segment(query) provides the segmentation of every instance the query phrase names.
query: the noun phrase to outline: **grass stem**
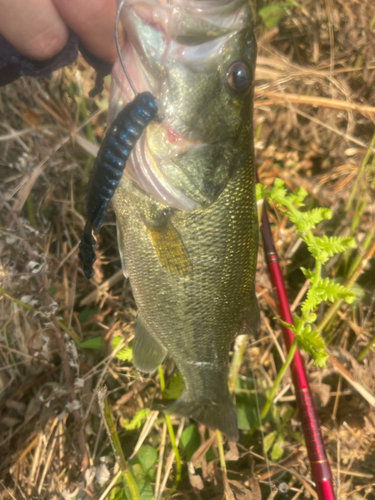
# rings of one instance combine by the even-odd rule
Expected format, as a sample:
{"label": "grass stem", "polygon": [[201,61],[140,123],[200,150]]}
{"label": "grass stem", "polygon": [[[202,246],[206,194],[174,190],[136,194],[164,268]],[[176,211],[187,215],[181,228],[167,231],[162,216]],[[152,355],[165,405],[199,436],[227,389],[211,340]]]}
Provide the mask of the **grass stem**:
{"label": "grass stem", "polygon": [[[11,295],[2,288],[0,286],[0,294],[4,295],[4,296],[17,305],[22,308],[30,311],[34,313],[39,313],[38,309],[35,308],[24,302],[17,299]],[[72,340],[78,345],[82,342],[81,341],[76,333],[72,330],[67,327],[62,321],[58,320],[57,319],[57,323],[62,330],[67,333]]]}
{"label": "grass stem", "polygon": [[139,494],[138,487],[127,465],[116,429],[115,423],[112,418],[107,400],[107,391],[105,387],[101,387],[98,392],[98,398],[100,411],[113,449],[116,460],[120,468],[125,485],[128,487],[130,494],[132,500],[139,500]]}
{"label": "grass stem", "polygon": [[[262,421],[267,415],[274,399],[275,393],[290,364],[294,356],[296,350],[297,344],[297,340],[298,339],[294,338],[285,361],[282,366],[278,373],[274,383],[270,391],[266,402],[261,412],[260,416],[260,420]],[[249,432],[253,434],[259,425],[263,424],[258,420],[254,423]]]}
{"label": "grass stem", "polygon": [[375,344],[375,335],[370,342],[359,354],[356,359],[358,360],[356,361],[361,361],[367,354]]}
{"label": "grass stem", "polygon": [[[350,235],[354,235],[360,221],[360,219],[368,203],[365,197],[366,186],[364,181],[361,188],[357,201],[354,214],[352,221]],[[366,174],[366,178],[370,179],[373,169],[375,165],[375,154]],[[375,176],[370,184],[372,188],[375,184]]]}
{"label": "grass stem", "polygon": [[28,217],[30,224],[32,227],[36,227],[36,223],[33,206],[33,201],[31,193],[30,193],[27,198],[26,203],[27,207]]}
{"label": "grass stem", "polygon": [[[165,414],[165,418],[167,426],[169,436],[171,444],[175,457],[176,465],[176,469],[174,482],[171,488],[166,496],[167,499],[172,495],[177,488],[181,479],[181,460],[178,448],[176,442],[174,433],[173,428],[170,417],[166,412]],[[159,365],[158,368],[159,377],[162,396],[164,397],[165,387],[165,381],[163,371],[161,365]]]}
{"label": "grass stem", "polygon": [[234,392],[236,380],[238,375],[244,353],[247,343],[248,335],[241,335],[235,340],[234,349],[228,377],[228,388],[231,395]]}
{"label": "grass stem", "polygon": [[[356,268],[351,275],[349,279],[345,282],[344,286],[350,289],[351,287],[356,281],[362,272],[369,260],[375,252],[375,240],[366,253],[359,262]],[[317,331],[322,332],[329,322],[333,319],[340,307],[344,299],[340,299],[335,301],[327,311],[323,319],[317,327]]]}
{"label": "grass stem", "polygon": [[[365,179],[361,186],[359,194],[357,200],[351,225],[350,235],[353,236],[358,228],[363,213],[367,205],[368,201],[365,196],[366,188],[366,183]],[[354,260],[351,265],[349,261],[352,254],[349,249],[348,251],[347,249],[345,259],[345,276],[350,275],[361,260],[361,256],[357,254]],[[369,231],[362,245],[363,249],[366,251],[370,243],[374,234],[374,229]],[[370,179],[375,165],[375,154],[371,162],[368,167],[365,178]],[[375,177],[374,175],[371,184],[372,189],[375,185]]]}
{"label": "grass stem", "polygon": [[[375,235],[375,226],[369,230],[364,239],[361,246],[363,251],[367,251]],[[349,275],[350,277],[360,263],[362,258],[363,257],[359,254],[358,253],[355,257],[349,270]]]}
{"label": "grass stem", "polygon": [[375,144],[375,133],[374,133],[360,167],[355,181],[347,203],[345,207],[345,211],[348,212],[352,204],[353,199],[356,193],[358,185],[359,182],[362,177],[364,170],[369,161],[371,154]]}
{"label": "grass stem", "polygon": [[217,443],[219,455],[220,467],[222,472],[223,478],[223,482],[225,494],[225,500],[229,499],[228,495],[226,492],[227,476],[227,472],[225,459],[224,452],[222,437],[221,432],[218,430],[215,431]]}
{"label": "grass stem", "polygon": [[8,353],[11,364],[12,364],[16,374],[21,380],[22,378],[22,376],[19,370],[15,359],[12,352],[9,348],[10,348],[9,342],[8,339],[6,325],[2,330],[3,335],[5,344],[6,346],[9,350]]}

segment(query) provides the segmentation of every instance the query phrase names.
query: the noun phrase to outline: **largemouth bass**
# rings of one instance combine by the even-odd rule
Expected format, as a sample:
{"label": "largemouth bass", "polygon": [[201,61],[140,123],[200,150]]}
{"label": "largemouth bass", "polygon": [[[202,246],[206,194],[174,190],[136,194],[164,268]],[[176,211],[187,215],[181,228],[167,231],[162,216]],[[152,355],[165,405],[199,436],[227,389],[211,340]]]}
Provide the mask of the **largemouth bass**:
{"label": "largemouth bass", "polygon": [[[170,5],[154,0],[126,0],[120,17],[127,37],[123,55],[130,76],[138,92],[151,91],[158,104],[161,123],[153,122],[148,126],[133,151],[113,200],[118,223],[119,242],[125,276],[129,278],[138,309],[133,346],[133,362],[140,371],[153,372],[168,354],[172,357],[183,378],[185,390],[179,400],[169,408],[172,413],[193,418],[211,428],[221,430],[231,440],[238,440],[236,411],[227,387],[228,357],[230,346],[236,334],[256,329],[259,316],[254,289],[258,239],[253,155],[252,106],[256,51],[248,1],[242,0],[174,0]],[[120,64],[116,62],[112,80],[110,117],[114,117],[122,107],[134,97]]]}

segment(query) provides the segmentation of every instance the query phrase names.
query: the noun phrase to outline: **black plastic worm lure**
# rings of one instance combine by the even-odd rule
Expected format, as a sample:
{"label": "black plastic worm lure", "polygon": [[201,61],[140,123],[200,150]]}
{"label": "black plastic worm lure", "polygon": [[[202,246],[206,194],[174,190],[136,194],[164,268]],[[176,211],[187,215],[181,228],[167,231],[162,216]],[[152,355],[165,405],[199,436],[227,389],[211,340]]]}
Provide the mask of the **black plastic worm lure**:
{"label": "black plastic worm lure", "polygon": [[96,243],[93,235],[99,231],[106,213],[108,205],[122,176],[127,161],[133,148],[147,126],[152,120],[157,119],[158,106],[151,93],[145,92],[137,95],[133,101],[126,105],[120,112],[107,131],[100,148],[92,170],[88,187],[87,204],[87,221],[81,238],[79,258],[83,261],[85,277],[89,279],[94,275],[93,267],[96,257],[94,248]]}

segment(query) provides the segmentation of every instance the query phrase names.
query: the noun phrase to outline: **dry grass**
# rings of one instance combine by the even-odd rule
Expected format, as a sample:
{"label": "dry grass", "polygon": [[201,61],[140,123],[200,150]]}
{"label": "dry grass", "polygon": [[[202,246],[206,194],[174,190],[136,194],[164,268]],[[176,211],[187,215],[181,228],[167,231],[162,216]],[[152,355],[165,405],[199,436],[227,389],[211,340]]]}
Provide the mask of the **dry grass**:
{"label": "dry grass", "polygon": [[[130,420],[140,408],[151,408],[153,398],[161,396],[158,376],[142,378],[129,363],[120,362],[111,351],[111,337],[122,334],[126,344],[131,340],[135,306],[129,286],[121,275],[113,217],[110,213],[100,235],[100,256],[93,281],[86,282],[78,262],[77,247],[84,223],[85,188],[93,154],[104,132],[107,87],[100,101],[87,98],[94,72],[80,60],[71,67],[55,73],[50,81],[23,79],[0,89],[0,198],[1,248],[0,286],[13,297],[30,306],[28,310],[5,294],[0,299],[0,498],[8,499],[107,499],[119,475],[97,405],[97,389],[104,380],[108,388],[111,411],[117,421]],[[332,224],[324,226],[324,231],[344,235],[350,234],[354,211],[344,209],[356,180],[365,207],[354,233],[360,248],[375,223],[375,190],[359,168],[375,129],[375,8],[372,1],[325,0],[301,0],[299,7],[289,8],[276,29],[257,28],[259,48],[255,110],[256,160],[262,183],[269,183],[280,176],[291,189],[301,184],[309,193],[312,205],[329,206],[335,214]],[[356,358],[375,336],[375,265],[369,261],[357,283],[358,299],[353,307],[343,307],[324,333],[331,358],[323,371],[308,363],[308,370],[340,499],[375,499],[375,351],[370,349],[359,363]],[[315,497],[290,377],[284,379],[277,395],[277,408],[265,426],[266,435],[284,436],[284,454],[265,468],[260,433],[248,438],[244,432],[239,446],[225,446],[227,460],[227,494],[238,500],[268,498],[268,478],[278,490],[277,500]],[[262,312],[262,330],[258,342],[246,346],[240,376],[244,381],[251,377],[250,359],[255,371],[261,397],[274,380],[284,352],[275,315],[275,301],[260,252],[257,287]],[[183,453],[183,476],[176,498],[222,498],[223,486],[215,439],[206,437],[199,427],[200,444],[187,468]],[[158,491],[166,491],[173,483],[174,472],[168,473],[168,456],[173,468],[173,457],[163,420],[151,413],[143,429],[119,432],[126,458],[143,442],[157,449],[161,460],[154,467]],[[308,256],[283,217],[273,214],[274,236],[287,282],[290,301],[297,308],[304,281],[298,269],[302,262],[308,266]],[[103,336],[103,351],[78,350],[75,342]],[[334,261],[327,271],[339,279],[345,279],[345,263]],[[289,415],[284,423],[279,415]]]}

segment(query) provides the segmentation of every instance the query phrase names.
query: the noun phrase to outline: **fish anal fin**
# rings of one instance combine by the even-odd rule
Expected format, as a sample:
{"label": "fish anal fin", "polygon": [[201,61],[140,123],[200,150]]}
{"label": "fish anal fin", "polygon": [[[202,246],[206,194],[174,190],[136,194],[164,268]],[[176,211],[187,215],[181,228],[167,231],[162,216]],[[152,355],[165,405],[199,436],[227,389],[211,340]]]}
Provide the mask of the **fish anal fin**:
{"label": "fish anal fin", "polygon": [[251,334],[255,336],[258,333],[260,324],[260,314],[258,305],[255,295],[253,301],[251,305],[242,310],[239,321],[239,328],[236,335],[247,334]]}
{"label": "fish anal fin", "polygon": [[136,368],[144,372],[150,373],[154,372],[157,368],[164,360],[167,354],[166,350],[149,332],[139,316],[136,321],[133,344],[132,343],[133,362]]}
{"label": "fish anal fin", "polygon": [[146,224],[147,230],[154,249],[161,265],[170,273],[174,273],[182,277],[186,277],[191,270],[191,264],[186,250],[180,235],[169,219],[168,215],[164,215],[159,224]]}

